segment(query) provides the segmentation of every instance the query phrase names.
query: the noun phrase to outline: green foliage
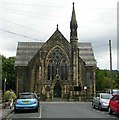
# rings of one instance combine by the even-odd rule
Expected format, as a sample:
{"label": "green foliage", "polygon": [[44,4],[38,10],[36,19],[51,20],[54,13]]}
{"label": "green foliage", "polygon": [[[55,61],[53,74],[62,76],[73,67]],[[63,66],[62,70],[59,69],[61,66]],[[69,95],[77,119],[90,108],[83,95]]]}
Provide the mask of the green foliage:
{"label": "green foliage", "polygon": [[11,89],[15,90],[15,68],[14,70],[15,57],[11,57],[7,58],[3,56],[2,57],[2,84],[4,87],[4,81],[6,77],[6,88],[7,90]]}
{"label": "green foliage", "polygon": [[112,73],[112,88],[119,88],[119,78],[118,77],[119,71],[115,70],[113,70]]}
{"label": "green foliage", "polygon": [[[7,90],[4,95],[4,99],[5,101],[9,101],[9,98],[10,90]],[[13,99],[15,101],[17,97],[15,93],[14,92]]]}
{"label": "green foliage", "polygon": [[1,81],[2,77],[2,56],[0,54],[0,91],[2,88],[2,79]]}
{"label": "green foliage", "polygon": [[[105,91],[105,89],[109,89],[110,87],[110,70],[102,70],[98,68],[96,70],[96,90],[99,91]],[[119,78],[118,77],[119,71],[115,70],[113,70],[112,73],[112,88],[119,88]]]}

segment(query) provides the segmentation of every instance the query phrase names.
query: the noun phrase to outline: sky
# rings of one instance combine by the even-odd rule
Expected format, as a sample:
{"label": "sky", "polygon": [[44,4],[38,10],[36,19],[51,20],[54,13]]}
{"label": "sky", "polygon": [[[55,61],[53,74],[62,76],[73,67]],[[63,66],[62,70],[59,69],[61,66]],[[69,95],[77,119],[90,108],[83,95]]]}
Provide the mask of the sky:
{"label": "sky", "polygon": [[110,69],[110,59],[109,44],[109,40],[111,40],[112,46],[111,45],[112,55],[112,69],[117,69],[117,4],[118,0],[0,0],[0,54],[1,54],[7,57],[16,56],[16,54],[18,42],[46,42],[53,33],[55,32],[57,23],[59,25],[59,29],[60,31],[69,42],[70,40],[70,24],[72,9],[72,5],[73,1],[75,3],[75,7],[76,17],[78,25],[78,37],[79,43],[82,42],[91,42],[94,53],[95,58],[97,63],[97,67],[101,69]]}

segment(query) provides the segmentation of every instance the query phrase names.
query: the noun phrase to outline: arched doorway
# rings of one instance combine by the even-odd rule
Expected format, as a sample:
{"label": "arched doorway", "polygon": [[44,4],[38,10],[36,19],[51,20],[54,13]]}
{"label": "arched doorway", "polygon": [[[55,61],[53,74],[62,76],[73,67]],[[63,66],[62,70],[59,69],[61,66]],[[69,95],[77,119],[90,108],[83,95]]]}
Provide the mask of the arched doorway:
{"label": "arched doorway", "polygon": [[61,96],[61,87],[59,83],[56,83],[55,87],[54,88],[54,97],[60,98]]}

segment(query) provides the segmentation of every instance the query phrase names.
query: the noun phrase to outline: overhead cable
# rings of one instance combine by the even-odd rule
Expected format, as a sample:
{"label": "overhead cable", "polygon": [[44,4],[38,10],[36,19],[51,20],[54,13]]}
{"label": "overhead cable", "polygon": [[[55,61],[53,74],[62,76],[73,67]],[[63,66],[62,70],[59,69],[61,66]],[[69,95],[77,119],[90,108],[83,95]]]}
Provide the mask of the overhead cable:
{"label": "overhead cable", "polygon": [[41,40],[37,39],[24,35],[23,35],[13,32],[6,30],[5,30],[1,28],[0,29],[1,31],[5,32],[16,35],[20,36],[31,39],[36,41],[40,41]]}

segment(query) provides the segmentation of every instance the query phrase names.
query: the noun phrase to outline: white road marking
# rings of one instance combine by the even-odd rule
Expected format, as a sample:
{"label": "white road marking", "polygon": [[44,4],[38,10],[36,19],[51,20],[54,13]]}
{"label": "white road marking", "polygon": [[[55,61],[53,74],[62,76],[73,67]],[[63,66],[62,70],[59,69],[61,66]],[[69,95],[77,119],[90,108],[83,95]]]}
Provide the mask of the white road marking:
{"label": "white road marking", "polygon": [[41,118],[42,110],[42,105],[40,105],[40,113],[38,118]]}
{"label": "white road marking", "polygon": [[102,112],[100,113],[104,114],[106,113]]}

